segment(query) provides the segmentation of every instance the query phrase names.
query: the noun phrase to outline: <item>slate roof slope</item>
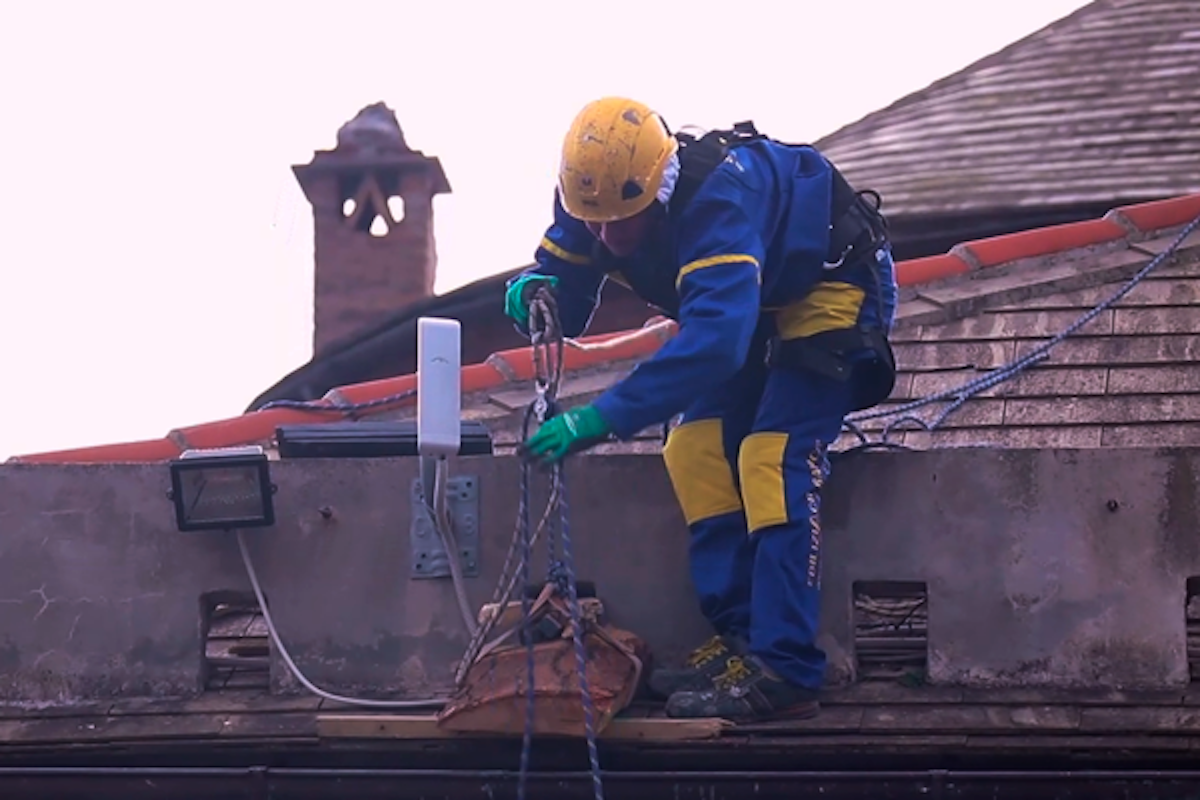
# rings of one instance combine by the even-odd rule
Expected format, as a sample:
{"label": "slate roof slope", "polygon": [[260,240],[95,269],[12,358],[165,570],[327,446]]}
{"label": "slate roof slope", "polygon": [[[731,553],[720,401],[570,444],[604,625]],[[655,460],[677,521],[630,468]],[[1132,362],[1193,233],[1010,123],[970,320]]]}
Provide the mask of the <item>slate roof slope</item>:
{"label": "slate roof slope", "polygon": [[[1099,219],[963,243],[945,255],[900,262],[901,301],[895,339],[901,374],[891,401],[892,406],[1002,366],[1058,333],[1171,245],[1182,229],[1200,217],[1200,194],[1118,208]],[[1087,446],[1200,442],[1200,371],[1194,363],[1200,355],[1200,230],[1188,236],[1174,254],[1122,300],[1051,351],[1050,361],[967,402],[935,433],[901,431],[901,441],[914,447],[988,443],[1009,446]],[[304,409],[276,407],[170,431],[164,438],[17,456],[9,461],[36,463],[92,463],[167,460],[187,449],[262,443],[270,447],[277,425],[341,420],[350,416],[340,405],[374,403],[355,417],[409,418],[414,415],[415,374],[336,388]],[[501,448],[515,441],[523,408],[529,402],[533,365],[528,347],[493,353],[486,361],[462,369],[463,416],[485,421]],[[559,396],[567,403],[581,402],[602,391],[659,348],[675,327],[664,319],[639,330],[586,338],[566,350],[566,376]],[[607,446],[611,449],[658,449],[657,432],[647,431],[639,444]],[[878,431],[885,419],[862,425]]]}
{"label": "slate roof slope", "polygon": [[1098,0],[985,58],[823,138],[818,144],[854,182],[880,190],[892,217],[1039,206],[1102,204],[1110,206],[1200,191],[1200,3],[1195,0]]}

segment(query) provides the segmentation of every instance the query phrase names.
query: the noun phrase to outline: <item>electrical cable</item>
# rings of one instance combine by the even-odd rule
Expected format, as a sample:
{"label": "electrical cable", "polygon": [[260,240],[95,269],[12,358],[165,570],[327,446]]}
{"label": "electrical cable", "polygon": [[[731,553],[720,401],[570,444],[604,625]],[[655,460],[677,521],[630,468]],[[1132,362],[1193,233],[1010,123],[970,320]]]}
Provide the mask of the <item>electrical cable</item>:
{"label": "electrical cable", "polygon": [[440,457],[436,464],[433,503],[426,499],[425,503],[434,527],[442,541],[446,553],[454,591],[463,621],[469,635],[473,636],[476,632],[477,622],[466,593],[465,580],[459,558],[460,550],[447,507],[447,499],[449,479],[449,465],[445,457]]}
{"label": "electrical cable", "polygon": [[268,607],[260,584],[245,543],[243,532],[237,529],[236,535],[239,548],[244,565],[272,642],[292,674],[301,685],[312,693],[325,699],[345,704],[366,707],[402,709],[441,709],[449,702],[449,698],[434,698],[398,701],[348,697],[324,690],[311,683],[295,663],[280,637]]}

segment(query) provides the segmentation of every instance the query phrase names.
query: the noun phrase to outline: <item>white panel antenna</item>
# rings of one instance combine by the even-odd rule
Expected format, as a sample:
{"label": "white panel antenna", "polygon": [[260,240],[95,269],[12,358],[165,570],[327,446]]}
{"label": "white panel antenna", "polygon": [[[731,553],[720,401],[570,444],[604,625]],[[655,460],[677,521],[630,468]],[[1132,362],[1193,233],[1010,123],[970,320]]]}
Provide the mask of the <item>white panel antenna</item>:
{"label": "white panel antenna", "polygon": [[418,449],[421,456],[451,456],[459,453],[461,433],[461,326],[458,320],[422,317],[418,319],[417,354],[417,415]]}

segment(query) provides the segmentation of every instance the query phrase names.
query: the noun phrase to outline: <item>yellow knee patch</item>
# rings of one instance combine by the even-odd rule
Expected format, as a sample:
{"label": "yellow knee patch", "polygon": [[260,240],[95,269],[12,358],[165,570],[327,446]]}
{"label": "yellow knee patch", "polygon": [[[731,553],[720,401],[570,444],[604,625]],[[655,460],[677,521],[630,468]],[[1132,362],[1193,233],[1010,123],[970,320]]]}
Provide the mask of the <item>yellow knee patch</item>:
{"label": "yellow knee patch", "polygon": [[739,449],[738,466],[747,519],[749,533],[753,533],[760,529],[788,522],[788,513],[784,482],[783,463],[788,434],[776,432],[759,432],[747,436]]}
{"label": "yellow knee patch", "polygon": [[804,299],[786,306],[776,312],[776,326],[780,337],[786,340],[810,336],[827,331],[853,327],[857,322],[865,294],[861,288],[845,282],[824,282],[817,285]]}
{"label": "yellow knee patch", "polygon": [[723,427],[720,419],[707,419],[682,424],[672,430],[663,449],[663,458],[681,509],[688,524],[742,509],[741,498],[734,483],[732,470],[726,458],[723,443]]}

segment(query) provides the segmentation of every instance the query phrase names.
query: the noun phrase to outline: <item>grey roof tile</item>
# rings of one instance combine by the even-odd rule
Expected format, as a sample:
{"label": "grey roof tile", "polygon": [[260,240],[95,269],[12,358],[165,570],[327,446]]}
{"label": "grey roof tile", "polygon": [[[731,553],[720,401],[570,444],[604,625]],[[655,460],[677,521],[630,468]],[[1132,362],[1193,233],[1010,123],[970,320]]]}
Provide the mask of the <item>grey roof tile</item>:
{"label": "grey roof tile", "polygon": [[1200,191],[1200,4],[1194,0],[1099,0],[962,70],[824,137],[817,143],[856,185],[877,188],[894,216],[952,213],[993,209],[1123,202]]}

